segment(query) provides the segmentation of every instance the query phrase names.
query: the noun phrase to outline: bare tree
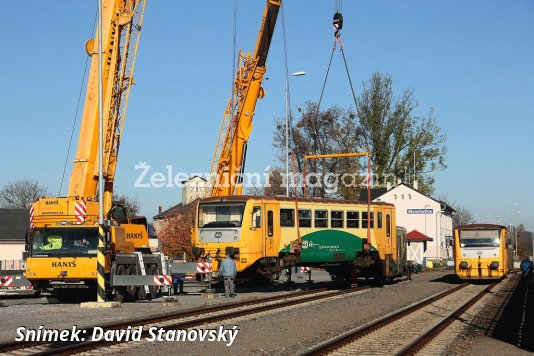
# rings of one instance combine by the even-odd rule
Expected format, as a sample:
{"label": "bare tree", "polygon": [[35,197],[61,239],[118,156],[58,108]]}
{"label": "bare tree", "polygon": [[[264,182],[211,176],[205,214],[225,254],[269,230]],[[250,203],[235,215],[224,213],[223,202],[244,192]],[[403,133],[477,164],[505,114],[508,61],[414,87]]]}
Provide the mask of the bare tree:
{"label": "bare tree", "polygon": [[138,195],[130,196],[123,194],[118,194],[114,196],[114,197],[113,201],[121,204],[125,206],[126,210],[127,210],[128,216],[132,217],[133,216],[139,215],[140,211],[140,204],[139,200]]}
{"label": "bare tree", "polygon": [[31,180],[16,180],[18,181],[13,181],[5,185],[0,191],[0,207],[7,208],[29,208],[31,203],[46,195],[48,190],[46,187],[40,185],[37,181]]}
{"label": "bare tree", "polygon": [[466,208],[462,206],[457,204],[452,204],[453,208],[455,209],[455,213],[454,213],[452,218],[453,228],[455,228],[458,226],[462,225],[471,224],[475,222],[474,220],[474,216],[472,212]]}

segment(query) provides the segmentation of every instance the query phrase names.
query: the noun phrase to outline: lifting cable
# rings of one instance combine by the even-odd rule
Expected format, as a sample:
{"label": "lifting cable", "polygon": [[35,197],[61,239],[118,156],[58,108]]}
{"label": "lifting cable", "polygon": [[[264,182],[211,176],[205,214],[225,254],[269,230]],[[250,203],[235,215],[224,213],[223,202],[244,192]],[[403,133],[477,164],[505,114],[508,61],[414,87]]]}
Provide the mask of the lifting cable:
{"label": "lifting cable", "polygon": [[[86,59],[82,78],[80,88],[79,95],[77,103],[73,122],[68,146],[67,154],[65,159],[63,172],[61,180],[59,192],[58,196],[61,197],[61,194],[65,176],[66,170],[67,165],[70,154],[74,132],[76,125],[79,109],[85,81],[88,64],[91,56],[87,56]],[[92,32],[90,33],[95,34],[96,23],[98,15],[98,10],[95,15]],[[96,34],[95,37],[96,40]]]}
{"label": "lifting cable", "polygon": [[336,12],[333,17],[334,37],[334,43],[328,66],[322,88],[318,104],[316,110],[315,116],[318,116],[323,96],[332,62],[332,60],[338,44],[341,52],[350,87],[354,102],[355,105],[357,105],[356,95],[355,94],[347,62],[345,55],[341,37],[341,30],[343,27],[343,16],[341,12],[342,0],[336,0]]}

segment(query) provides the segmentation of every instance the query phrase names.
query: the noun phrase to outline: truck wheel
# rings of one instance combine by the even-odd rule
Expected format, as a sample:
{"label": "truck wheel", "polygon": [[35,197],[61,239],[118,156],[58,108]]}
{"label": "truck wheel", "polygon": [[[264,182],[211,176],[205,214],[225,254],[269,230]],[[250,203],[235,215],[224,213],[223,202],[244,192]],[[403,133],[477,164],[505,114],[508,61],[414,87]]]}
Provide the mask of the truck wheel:
{"label": "truck wheel", "polygon": [[[150,296],[151,299],[154,299],[158,297],[160,291],[158,286],[152,285],[153,286],[149,286]],[[157,265],[153,264],[149,269],[149,275],[158,275],[158,270]]]}
{"label": "truck wheel", "polygon": [[48,295],[47,297],[46,295],[47,302],[50,304],[59,304],[60,302],[58,296],[54,295]]}
{"label": "truck wheel", "polygon": [[[116,287],[115,288],[115,295],[114,299],[122,303],[126,301],[128,298],[127,287],[125,286],[118,286]],[[124,265],[119,265],[116,271],[116,275],[126,275],[126,269]]]}
{"label": "truck wheel", "polygon": [[[126,286],[126,289],[127,301],[133,301],[137,299],[137,291],[138,287],[134,285],[129,285],[131,286]],[[134,265],[129,265],[126,269],[126,274],[129,275],[137,275],[136,266]]]}

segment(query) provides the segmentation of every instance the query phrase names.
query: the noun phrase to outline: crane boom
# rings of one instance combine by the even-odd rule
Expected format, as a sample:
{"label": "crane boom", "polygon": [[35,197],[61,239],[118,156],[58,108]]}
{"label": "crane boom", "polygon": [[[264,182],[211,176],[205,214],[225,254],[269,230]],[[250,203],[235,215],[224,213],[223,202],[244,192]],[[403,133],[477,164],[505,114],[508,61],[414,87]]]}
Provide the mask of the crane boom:
{"label": "crane boom", "polygon": [[[104,174],[105,185],[104,210],[108,211],[111,206],[114,179],[120,142],[128,101],[130,89],[133,83],[133,72],[143,18],[145,4],[145,0],[103,0],[103,28],[102,32],[104,61],[103,65],[104,121],[105,138],[104,143]],[[86,197],[94,200],[97,194],[98,172],[98,58],[95,44],[100,34],[96,33],[96,40],[89,40],[86,46],[87,53],[92,57],[77,152],[69,184],[68,197]]]}
{"label": "crane boom", "polygon": [[267,0],[253,55],[249,53],[245,55],[240,51],[238,61],[233,91],[227,105],[223,118],[217,143],[210,171],[208,196],[238,195],[242,193],[242,176],[244,169],[248,139],[252,130],[252,123],[257,99],[264,97],[264,92],[261,86],[266,70],[266,62],[279,11],[281,4],[281,0]]}

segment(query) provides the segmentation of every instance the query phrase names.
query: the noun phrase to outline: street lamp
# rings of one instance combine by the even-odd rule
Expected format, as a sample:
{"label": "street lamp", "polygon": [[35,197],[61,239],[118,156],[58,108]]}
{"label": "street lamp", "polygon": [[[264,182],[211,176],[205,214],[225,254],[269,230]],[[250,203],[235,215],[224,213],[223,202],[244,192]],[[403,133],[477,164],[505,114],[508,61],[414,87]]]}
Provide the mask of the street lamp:
{"label": "street lamp", "polygon": [[289,115],[290,117],[289,110],[290,106],[289,83],[289,76],[304,76],[306,72],[302,71],[296,71],[298,72],[291,73],[286,75],[285,84],[285,130],[286,152],[286,196],[290,197],[289,196]]}

